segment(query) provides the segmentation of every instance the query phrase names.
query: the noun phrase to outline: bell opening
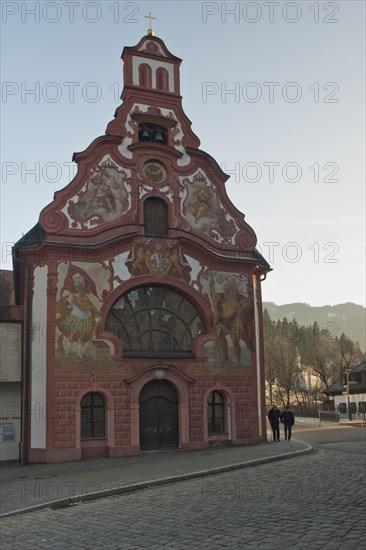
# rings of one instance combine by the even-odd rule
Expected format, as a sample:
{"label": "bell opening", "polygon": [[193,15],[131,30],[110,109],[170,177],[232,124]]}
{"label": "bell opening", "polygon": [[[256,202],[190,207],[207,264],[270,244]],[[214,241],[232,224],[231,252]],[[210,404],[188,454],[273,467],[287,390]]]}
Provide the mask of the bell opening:
{"label": "bell opening", "polygon": [[153,142],[157,144],[167,144],[168,138],[168,132],[166,128],[159,126],[155,124],[141,124],[139,128],[139,142],[145,142],[143,143]]}

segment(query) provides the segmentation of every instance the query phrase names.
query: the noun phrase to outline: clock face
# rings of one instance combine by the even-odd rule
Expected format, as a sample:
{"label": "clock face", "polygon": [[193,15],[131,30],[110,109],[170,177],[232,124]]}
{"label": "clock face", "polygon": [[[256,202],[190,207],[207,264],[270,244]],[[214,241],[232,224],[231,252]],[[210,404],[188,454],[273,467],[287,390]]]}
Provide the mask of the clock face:
{"label": "clock face", "polygon": [[167,177],[167,173],[165,168],[160,162],[151,160],[153,161],[147,161],[143,166],[143,176],[149,183],[157,185],[161,185],[166,181]]}

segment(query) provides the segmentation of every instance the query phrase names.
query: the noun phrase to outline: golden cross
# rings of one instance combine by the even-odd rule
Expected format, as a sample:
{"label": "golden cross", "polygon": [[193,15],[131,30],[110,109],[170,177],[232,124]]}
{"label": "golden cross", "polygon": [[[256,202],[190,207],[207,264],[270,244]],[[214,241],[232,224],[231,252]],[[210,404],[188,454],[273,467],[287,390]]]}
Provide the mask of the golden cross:
{"label": "golden cross", "polygon": [[148,29],[147,34],[150,35],[154,35],[154,32],[152,28],[152,20],[156,20],[156,18],[152,16],[151,12],[149,12],[149,15],[144,17],[149,19],[150,28]]}

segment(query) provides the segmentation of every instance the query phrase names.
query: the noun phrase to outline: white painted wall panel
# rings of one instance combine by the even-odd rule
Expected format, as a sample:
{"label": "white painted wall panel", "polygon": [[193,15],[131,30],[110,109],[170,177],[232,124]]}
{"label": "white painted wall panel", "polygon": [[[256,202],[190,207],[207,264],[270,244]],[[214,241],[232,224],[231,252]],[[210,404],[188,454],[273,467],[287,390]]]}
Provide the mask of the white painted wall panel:
{"label": "white painted wall panel", "polygon": [[156,70],[161,67],[167,70],[169,77],[169,91],[174,93],[174,68],[173,64],[161,61],[157,61],[146,58],[137,57],[133,57],[133,62],[132,66],[133,70],[133,85],[139,86],[139,66],[142,64],[146,64],[150,66],[152,70],[152,87],[156,89]]}
{"label": "white painted wall panel", "polygon": [[31,448],[46,448],[46,338],[47,316],[47,277],[48,267],[43,267],[35,268],[33,305],[32,316],[33,333],[32,352],[31,389]]}

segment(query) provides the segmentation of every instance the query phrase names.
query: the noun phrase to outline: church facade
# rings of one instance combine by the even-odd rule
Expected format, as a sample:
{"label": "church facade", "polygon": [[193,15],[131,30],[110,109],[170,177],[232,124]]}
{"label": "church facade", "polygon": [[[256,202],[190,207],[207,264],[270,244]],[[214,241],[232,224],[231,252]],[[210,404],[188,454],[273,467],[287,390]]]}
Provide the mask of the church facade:
{"label": "church facade", "polygon": [[137,454],[146,450],[173,449],[189,450],[218,445],[254,444],[266,440],[265,417],[261,282],[271,268],[255,248],[257,236],[228,198],[225,189],[226,176],[212,157],[198,148],[200,144],[182,107],[180,92],[180,60],[169,52],[162,39],[146,34],[136,46],[123,49],[124,83],[122,102],[104,136],[96,138],[84,152],[73,155],[78,167],[77,175],[40,214],[39,223],[15,245],[13,252],[17,303],[24,305],[24,334],[22,462],[56,462]]}

